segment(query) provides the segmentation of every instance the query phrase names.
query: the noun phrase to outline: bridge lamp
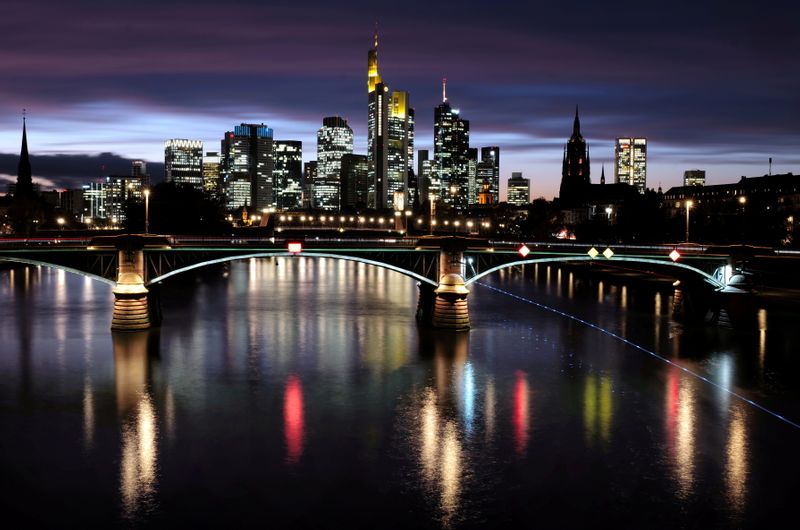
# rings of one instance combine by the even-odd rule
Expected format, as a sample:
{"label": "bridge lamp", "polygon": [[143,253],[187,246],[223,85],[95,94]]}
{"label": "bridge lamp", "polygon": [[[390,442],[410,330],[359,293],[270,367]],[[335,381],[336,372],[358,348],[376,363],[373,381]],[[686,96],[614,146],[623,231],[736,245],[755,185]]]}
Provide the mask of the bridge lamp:
{"label": "bridge lamp", "polygon": [[743,205],[746,204],[747,200],[746,196],[741,196],[738,198],[738,202]]}
{"label": "bridge lamp", "polygon": [[284,222],[285,220],[286,222],[286,217],[285,215],[281,215],[280,217],[280,221]]}
{"label": "bridge lamp", "polygon": [[453,224],[457,227],[460,226],[460,221],[456,220]]}
{"label": "bridge lamp", "polygon": [[437,222],[436,218],[435,220],[434,218],[431,222],[432,227],[433,226],[436,226]]}
{"label": "bridge lamp", "polygon": [[408,217],[412,215],[412,211],[408,210],[405,211],[405,216]]}
{"label": "bridge lamp", "polygon": [[340,222],[344,223],[346,218],[343,216],[340,217]]}
{"label": "bridge lamp", "polygon": [[383,218],[379,218],[378,222],[381,224],[383,224],[385,221],[385,219]]}
{"label": "bridge lamp", "polygon": [[359,217],[358,221],[360,222],[358,223],[363,223],[365,222],[365,218],[363,217]]}
{"label": "bridge lamp", "polygon": [[145,200],[145,234],[149,234],[149,202],[150,190],[145,188],[144,192]]}
{"label": "bridge lamp", "polygon": [[689,243],[689,228],[690,210],[693,206],[693,201],[688,199],[685,203],[686,213],[686,218],[685,241]]}
{"label": "bridge lamp", "polygon": [[472,221],[468,221],[467,220],[466,225],[468,228],[472,228],[474,224]]}
{"label": "bridge lamp", "polygon": [[422,218],[418,218],[417,220],[417,224],[421,224],[423,221],[423,219]]}
{"label": "bridge lamp", "polygon": [[288,252],[293,254],[297,254],[301,252],[302,252],[302,243],[300,242],[291,242],[289,243],[288,244]]}
{"label": "bridge lamp", "polygon": [[676,250],[678,249],[674,249],[669,255],[670,259],[674,262],[676,262],[681,256],[681,254]]}
{"label": "bridge lamp", "polygon": [[400,217],[402,213],[400,212],[402,211],[395,211],[394,214],[395,217]]}
{"label": "bridge lamp", "polygon": [[59,217],[57,220],[57,224],[58,223],[60,229],[63,229],[64,223],[65,225],[65,220],[63,217]]}
{"label": "bridge lamp", "polygon": [[354,221],[354,217],[350,216],[352,217],[349,217],[349,222],[353,222]]}
{"label": "bridge lamp", "polygon": [[524,244],[522,244],[517,250],[517,251],[524,259],[530,253],[530,249]]}

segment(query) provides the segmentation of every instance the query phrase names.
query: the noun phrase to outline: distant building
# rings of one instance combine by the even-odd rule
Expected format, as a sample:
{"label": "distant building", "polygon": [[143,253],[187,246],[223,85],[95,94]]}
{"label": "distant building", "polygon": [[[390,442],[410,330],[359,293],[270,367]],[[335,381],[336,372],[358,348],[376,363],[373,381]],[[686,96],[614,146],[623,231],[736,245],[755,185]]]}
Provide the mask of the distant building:
{"label": "distant building", "polygon": [[695,170],[688,170],[684,171],[683,184],[685,186],[705,186],[705,170],[693,169]]}
{"label": "distant building", "polygon": [[142,180],[139,176],[112,176],[106,176],[103,188],[105,217],[113,224],[122,224],[126,219],[126,207],[129,202],[140,202],[144,200]]}
{"label": "distant building", "polygon": [[341,161],[344,154],[352,154],[353,146],[353,133],[346,120],[340,117],[325,117],[322,125],[317,134],[317,174],[314,183],[314,207],[326,210],[338,210],[340,206],[340,188]]}
{"label": "distant building", "polygon": [[302,204],[302,141],[279,141],[275,140],[274,145],[274,162],[273,179],[274,187],[273,191],[276,197],[277,208],[281,210],[287,210],[300,208]]}
{"label": "distant building", "polygon": [[431,190],[439,190],[439,182],[433,180],[434,176],[432,170],[432,162],[429,158],[429,150],[418,150],[418,165],[417,174],[418,186],[420,197],[420,204],[429,201]]}
{"label": "distant building", "polygon": [[150,176],[147,170],[147,165],[145,161],[141,160],[132,160],[131,174],[132,176],[140,178],[142,182],[142,187],[145,189],[150,188],[151,184]]}
{"label": "distant building", "polygon": [[577,105],[572,134],[565,146],[562,163],[562,177],[559,194],[559,198],[563,207],[569,208],[583,205],[589,199],[588,194],[590,182],[590,164],[588,147],[580,131],[580,123]]}
{"label": "distant building", "polygon": [[202,173],[203,177],[203,191],[210,196],[215,197],[219,196],[221,192],[221,157],[219,152],[207,152],[203,157]]}
{"label": "distant building", "polygon": [[640,194],[645,193],[646,189],[647,161],[647,142],[646,138],[639,138],[627,137],[625,138],[617,138],[615,146],[615,184],[623,183],[635,186]]}
{"label": "distant building", "polygon": [[263,209],[274,205],[274,200],[272,187],[274,163],[273,142],[273,130],[264,124],[249,124],[243,123],[226,132],[221,144],[221,169],[223,189],[228,209],[235,210],[247,206],[250,211]]}
{"label": "distant building", "polygon": [[314,183],[317,178],[318,162],[316,161],[305,162],[304,167],[302,203],[302,208],[307,209],[314,208]]}
{"label": "distant building", "polygon": [[190,186],[202,191],[203,184],[202,171],[202,164],[203,144],[201,140],[171,139],[165,142],[165,181],[181,185]]}
{"label": "distant building", "polygon": [[458,110],[451,107],[446,96],[445,85],[443,81],[443,102],[434,109],[434,159],[433,170],[436,179],[440,185],[439,189],[434,190],[438,198],[442,199],[446,204],[458,210],[464,210],[468,205],[469,195],[468,190],[469,178],[469,121],[462,119]]}
{"label": "distant building", "polygon": [[80,221],[90,224],[99,219],[106,219],[104,182],[95,182],[82,186],[82,199],[83,207]]}
{"label": "distant building", "polygon": [[787,174],[767,175],[757,177],[742,177],[737,183],[701,186],[692,185],[672,188],[664,193],[663,200],[666,207],[680,211],[685,207],[680,201],[693,200],[696,207],[703,206],[712,208],[733,207],[738,208],[745,207],[753,211],[788,211],[793,212],[800,209],[800,175]]}
{"label": "distant building", "polygon": [[507,200],[508,204],[518,206],[523,206],[530,203],[530,180],[522,177],[522,172],[513,172],[511,177],[508,181]]}
{"label": "distant building", "polygon": [[367,155],[350,154],[346,154],[342,157],[341,164],[341,179],[340,177],[341,205],[342,208],[364,208],[368,205],[369,191],[369,165]]}
{"label": "distant building", "polygon": [[490,192],[493,198],[493,204],[499,203],[499,189],[500,185],[499,181],[500,171],[500,150],[499,146],[481,147],[481,162],[484,166],[483,174],[479,179],[479,187],[488,182],[490,186]]}

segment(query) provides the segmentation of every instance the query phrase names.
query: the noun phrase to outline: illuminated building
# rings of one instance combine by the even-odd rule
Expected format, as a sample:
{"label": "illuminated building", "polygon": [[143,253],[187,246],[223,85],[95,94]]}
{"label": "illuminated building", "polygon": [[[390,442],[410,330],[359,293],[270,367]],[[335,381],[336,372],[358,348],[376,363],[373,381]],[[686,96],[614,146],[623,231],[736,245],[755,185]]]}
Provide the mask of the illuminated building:
{"label": "illuminated building", "polygon": [[235,210],[246,206],[252,209],[260,210],[274,205],[272,182],[274,165],[273,152],[273,130],[264,124],[243,124],[226,133],[221,143],[221,171],[223,188],[228,209]]}
{"label": "illuminated building", "polygon": [[646,138],[638,138],[629,137],[625,138],[617,138],[615,146],[615,183],[625,183],[636,187],[639,193],[643,194],[646,189],[647,155],[647,142]]}
{"label": "illuminated building", "polygon": [[325,117],[322,125],[317,134],[317,173],[314,183],[314,207],[327,210],[338,210],[340,206],[340,196],[339,192],[342,156],[346,154],[352,154],[353,146],[353,133],[346,120],[340,117]]}
{"label": "illuminated building", "polygon": [[126,207],[128,202],[142,202],[144,197],[141,177],[132,176],[107,176],[103,185],[105,217],[114,223],[119,224],[123,223],[126,219]]}
{"label": "illuminated building", "polygon": [[580,206],[590,198],[587,196],[590,185],[590,164],[588,148],[580,130],[580,124],[577,105],[573,126],[573,132],[565,146],[562,164],[562,178],[560,187],[559,196],[562,206],[567,207]]}
{"label": "illuminated building", "polygon": [[[486,168],[483,175],[478,178],[478,185],[482,186],[483,184],[488,182],[491,188],[489,188],[493,198],[493,204],[499,203],[499,188],[500,166],[500,148],[496,146],[481,147],[481,162]],[[491,168],[491,173],[487,170]]]}
{"label": "illuminated building", "polygon": [[368,203],[369,186],[368,171],[369,165],[366,155],[350,154],[345,154],[341,160],[341,173],[340,182],[341,204],[341,208],[365,208]]}
{"label": "illuminated building", "polygon": [[467,189],[468,197],[467,202],[469,206],[477,204],[478,188],[479,184],[478,177],[478,152],[477,148],[468,148],[468,157],[467,161],[468,175],[467,177],[468,181]]}
{"label": "illuminated building", "polygon": [[142,187],[146,189],[150,187],[150,176],[147,170],[147,166],[145,161],[141,160],[133,160],[132,165],[131,172],[132,176],[140,178],[142,183]]}
{"label": "illuminated building", "polygon": [[507,201],[509,205],[524,206],[530,203],[530,179],[523,178],[521,172],[512,172],[512,177],[508,180]]}
{"label": "illuminated building", "polygon": [[413,165],[414,119],[414,109],[409,107],[409,92],[396,91],[391,93],[388,123],[387,170],[387,207],[393,207],[395,192],[399,191],[403,192],[404,202],[408,203],[408,177]]}
{"label": "illuminated building", "polygon": [[202,162],[203,144],[201,140],[171,139],[165,142],[165,181],[174,183],[180,186],[190,186],[201,191],[203,186],[202,169]]}
{"label": "illuminated building", "polygon": [[695,170],[688,170],[684,171],[683,182],[683,186],[705,186],[705,170],[693,169]]}
{"label": "illuminated building", "polygon": [[83,207],[81,217],[81,222],[85,222],[89,219],[93,220],[106,218],[104,182],[101,181],[82,186],[83,201]]}
{"label": "illuminated building", "polygon": [[302,141],[281,141],[275,140],[274,147],[273,191],[277,208],[283,210],[300,208],[302,203]]}
{"label": "illuminated building", "polygon": [[219,152],[207,152],[203,157],[202,173],[203,177],[203,189],[205,193],[213,197],[219,196],[221,189],[220,177],[221,171],[221,158]]}
{"label": "illuminated building", "polygon": [[317,161],[312,161],[304,163],[304,173],[302,189],[302,208],[307,209],[314,207],[314,183],[316,179],[318,165]]}
{"label": "illuminated building", "polygon": [[434,159],[433,170],[440,184],[440,188],[428,192],[434,192],[443,199],[446,204],[460,210],[467,208],[468,193],[469,121],[460,118],[459,109],[452,109],[446,97],[445,82],[443,80],[443,102],[434,109]]}
{"label": "illuminated building", "polygon": [[420,205],[428,201],[430,197],[430,190],[437,190],[440,188],[439,181],[433,181],[432,162],[429,158],[429,150],[418,150],[418,165],[417,176],[419,195],[419,203]]}

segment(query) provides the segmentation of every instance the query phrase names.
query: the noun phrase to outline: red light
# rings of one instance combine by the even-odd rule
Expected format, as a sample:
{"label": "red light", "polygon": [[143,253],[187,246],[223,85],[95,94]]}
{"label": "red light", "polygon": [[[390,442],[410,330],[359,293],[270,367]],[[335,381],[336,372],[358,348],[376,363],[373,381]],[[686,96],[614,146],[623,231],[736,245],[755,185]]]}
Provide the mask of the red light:
{"label": "red light", "polygon": [[293,464],[298,462],[303,450],[304,428],[303,395],[302,385],[300,379],[294,375],[290,375],[287,381],[284,394],[284,432],[287,449],[287,462]]}
{"label": "red light", "polygon": [[294,254],[302,252],[302,243],[298,242],[290,242],[288,245],[288,250],[289,252]]}
{"label": "red light", "polygon": [[513,412],[512,418],[514,430],[514,443],[517,454],[522,455],[525,451],[528,439],[529,427],[529,394],[526,374],[520,371],[516,371],[515,376]]}
{"label": "red light", "polygon": [[530,253],[530,249],[525,245],[523,243],[517,250],[518,253],[524,258]]}
{"label": "red light", "polygon": [[681,254],[676,250],[678,249],[674,249],[669,255],[670,259],[674,262],[678,260],[681,256]]}

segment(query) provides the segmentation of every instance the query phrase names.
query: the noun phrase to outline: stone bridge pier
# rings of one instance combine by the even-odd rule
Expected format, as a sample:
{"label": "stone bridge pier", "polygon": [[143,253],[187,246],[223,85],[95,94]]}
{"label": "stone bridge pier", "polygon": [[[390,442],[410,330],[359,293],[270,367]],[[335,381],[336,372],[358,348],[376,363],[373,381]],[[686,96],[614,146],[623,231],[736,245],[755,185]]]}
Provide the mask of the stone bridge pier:
{"label": "stone bridge pier", "polygon": [[419,300],[417,312],[417,319],[436,328],[456,330],[466,330],[470,328],[470,324],[467,299],[469,292],[465,285],[464,278],[464,252],[466,248],[463,242],[457,239],[443,242],[439,258],[439,284],[435,287],[429,284],[419,283]]}

